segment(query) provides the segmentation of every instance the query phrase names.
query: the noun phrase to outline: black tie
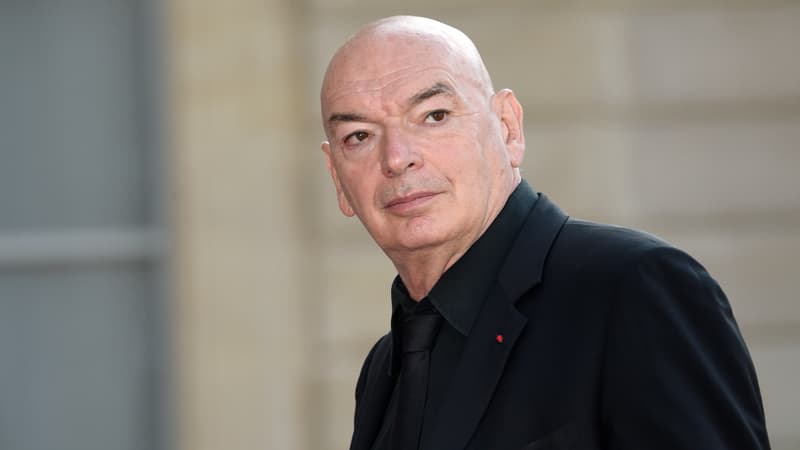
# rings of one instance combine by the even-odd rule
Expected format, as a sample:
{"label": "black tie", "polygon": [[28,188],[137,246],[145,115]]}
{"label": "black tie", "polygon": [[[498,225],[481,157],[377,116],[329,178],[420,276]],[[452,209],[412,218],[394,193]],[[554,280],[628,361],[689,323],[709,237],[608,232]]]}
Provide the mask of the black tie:
{"label": "black tie", "polygon": [[401,326],[401,346],[402,354],[401,371],[399,379],[399,393],[396,419],[392,434],[392,450],[418,450],[419,441],[427,392],[430,358],[430,351],[441,322],[441,316],[432,308],[423,312],[416,311],[405,319]]}

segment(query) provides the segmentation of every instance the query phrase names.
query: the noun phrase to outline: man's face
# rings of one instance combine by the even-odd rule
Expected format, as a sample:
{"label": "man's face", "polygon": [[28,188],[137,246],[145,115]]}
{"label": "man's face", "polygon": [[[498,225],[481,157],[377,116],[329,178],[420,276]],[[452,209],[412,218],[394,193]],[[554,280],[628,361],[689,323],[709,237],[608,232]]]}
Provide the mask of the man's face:
{"label": "man's face", "polygon": [[501,117],[510,92],[506,91],[489,98],[488,90],[461,60],[441,46],[379,40],[377,44],[365,43],[334,65],[328,74],[322,97],[323,118],[328,140],[323,146],[337,191],[340,208],[345,215],[358,217],[381,248],[389,254],[447,245],[468,247],[486,228],[504,203],[521,159],[521,149],[513,148],[510,153],[507,143],[508,130]]}

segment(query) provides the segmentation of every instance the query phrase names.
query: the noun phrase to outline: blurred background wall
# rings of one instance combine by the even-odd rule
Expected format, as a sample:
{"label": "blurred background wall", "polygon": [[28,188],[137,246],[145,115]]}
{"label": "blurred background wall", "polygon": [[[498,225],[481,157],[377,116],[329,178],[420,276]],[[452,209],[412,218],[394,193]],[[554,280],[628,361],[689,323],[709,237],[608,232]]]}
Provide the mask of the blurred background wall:
{"label": "blurred background wall", "polygon": [[340,216],[319,147],[324,137],[318,118],[318,89],[326,63],[338,45],[366,21],[404,12],[431,16],[461,28],[475,40],[498,87],[514,88],[524,107],[528,150],[522,174],[573,216],[640,227],[658,234],[696,255],[725,288],[755,361],[764,397],[769,430],[775,450],[799,450],[800,305],[794,284],[800,273],[800,117],[800,4],[793,1],[761,0],[438,1],[407,0],[402,8],[389,1],[275,0],[217,2],[181,0],[0,0],[0,450],[96,450],[343,449],[352,430],[353,387],[366,350],[388,329],[391,265],[355,220]]}

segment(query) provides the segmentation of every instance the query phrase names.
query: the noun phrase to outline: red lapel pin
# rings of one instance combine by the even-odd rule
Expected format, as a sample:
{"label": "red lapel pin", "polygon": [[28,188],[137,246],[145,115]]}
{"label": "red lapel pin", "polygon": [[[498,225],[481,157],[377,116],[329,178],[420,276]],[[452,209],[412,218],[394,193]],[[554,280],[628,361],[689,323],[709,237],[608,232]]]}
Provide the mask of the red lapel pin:
{"label": "red lapel pin", "polygon": [[503,335],[501,334],[497,334],[496,338],[495,338],[498,343],[503,343],[504,339]]}

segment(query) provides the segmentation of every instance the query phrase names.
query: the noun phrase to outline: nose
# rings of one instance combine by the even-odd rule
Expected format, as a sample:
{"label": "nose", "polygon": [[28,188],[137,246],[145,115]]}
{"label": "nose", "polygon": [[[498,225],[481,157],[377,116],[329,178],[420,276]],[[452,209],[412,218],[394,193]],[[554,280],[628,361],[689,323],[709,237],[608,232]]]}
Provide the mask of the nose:
{"label": "nose", "polygon": [[382,170],[385,176],[390,177],[400,176],[408,170],[417,169],[422,165],[422,158],[418,149],[413,145],[411,136],[407,133],[401,130],[388,130],[384,135],[382,162]]}

